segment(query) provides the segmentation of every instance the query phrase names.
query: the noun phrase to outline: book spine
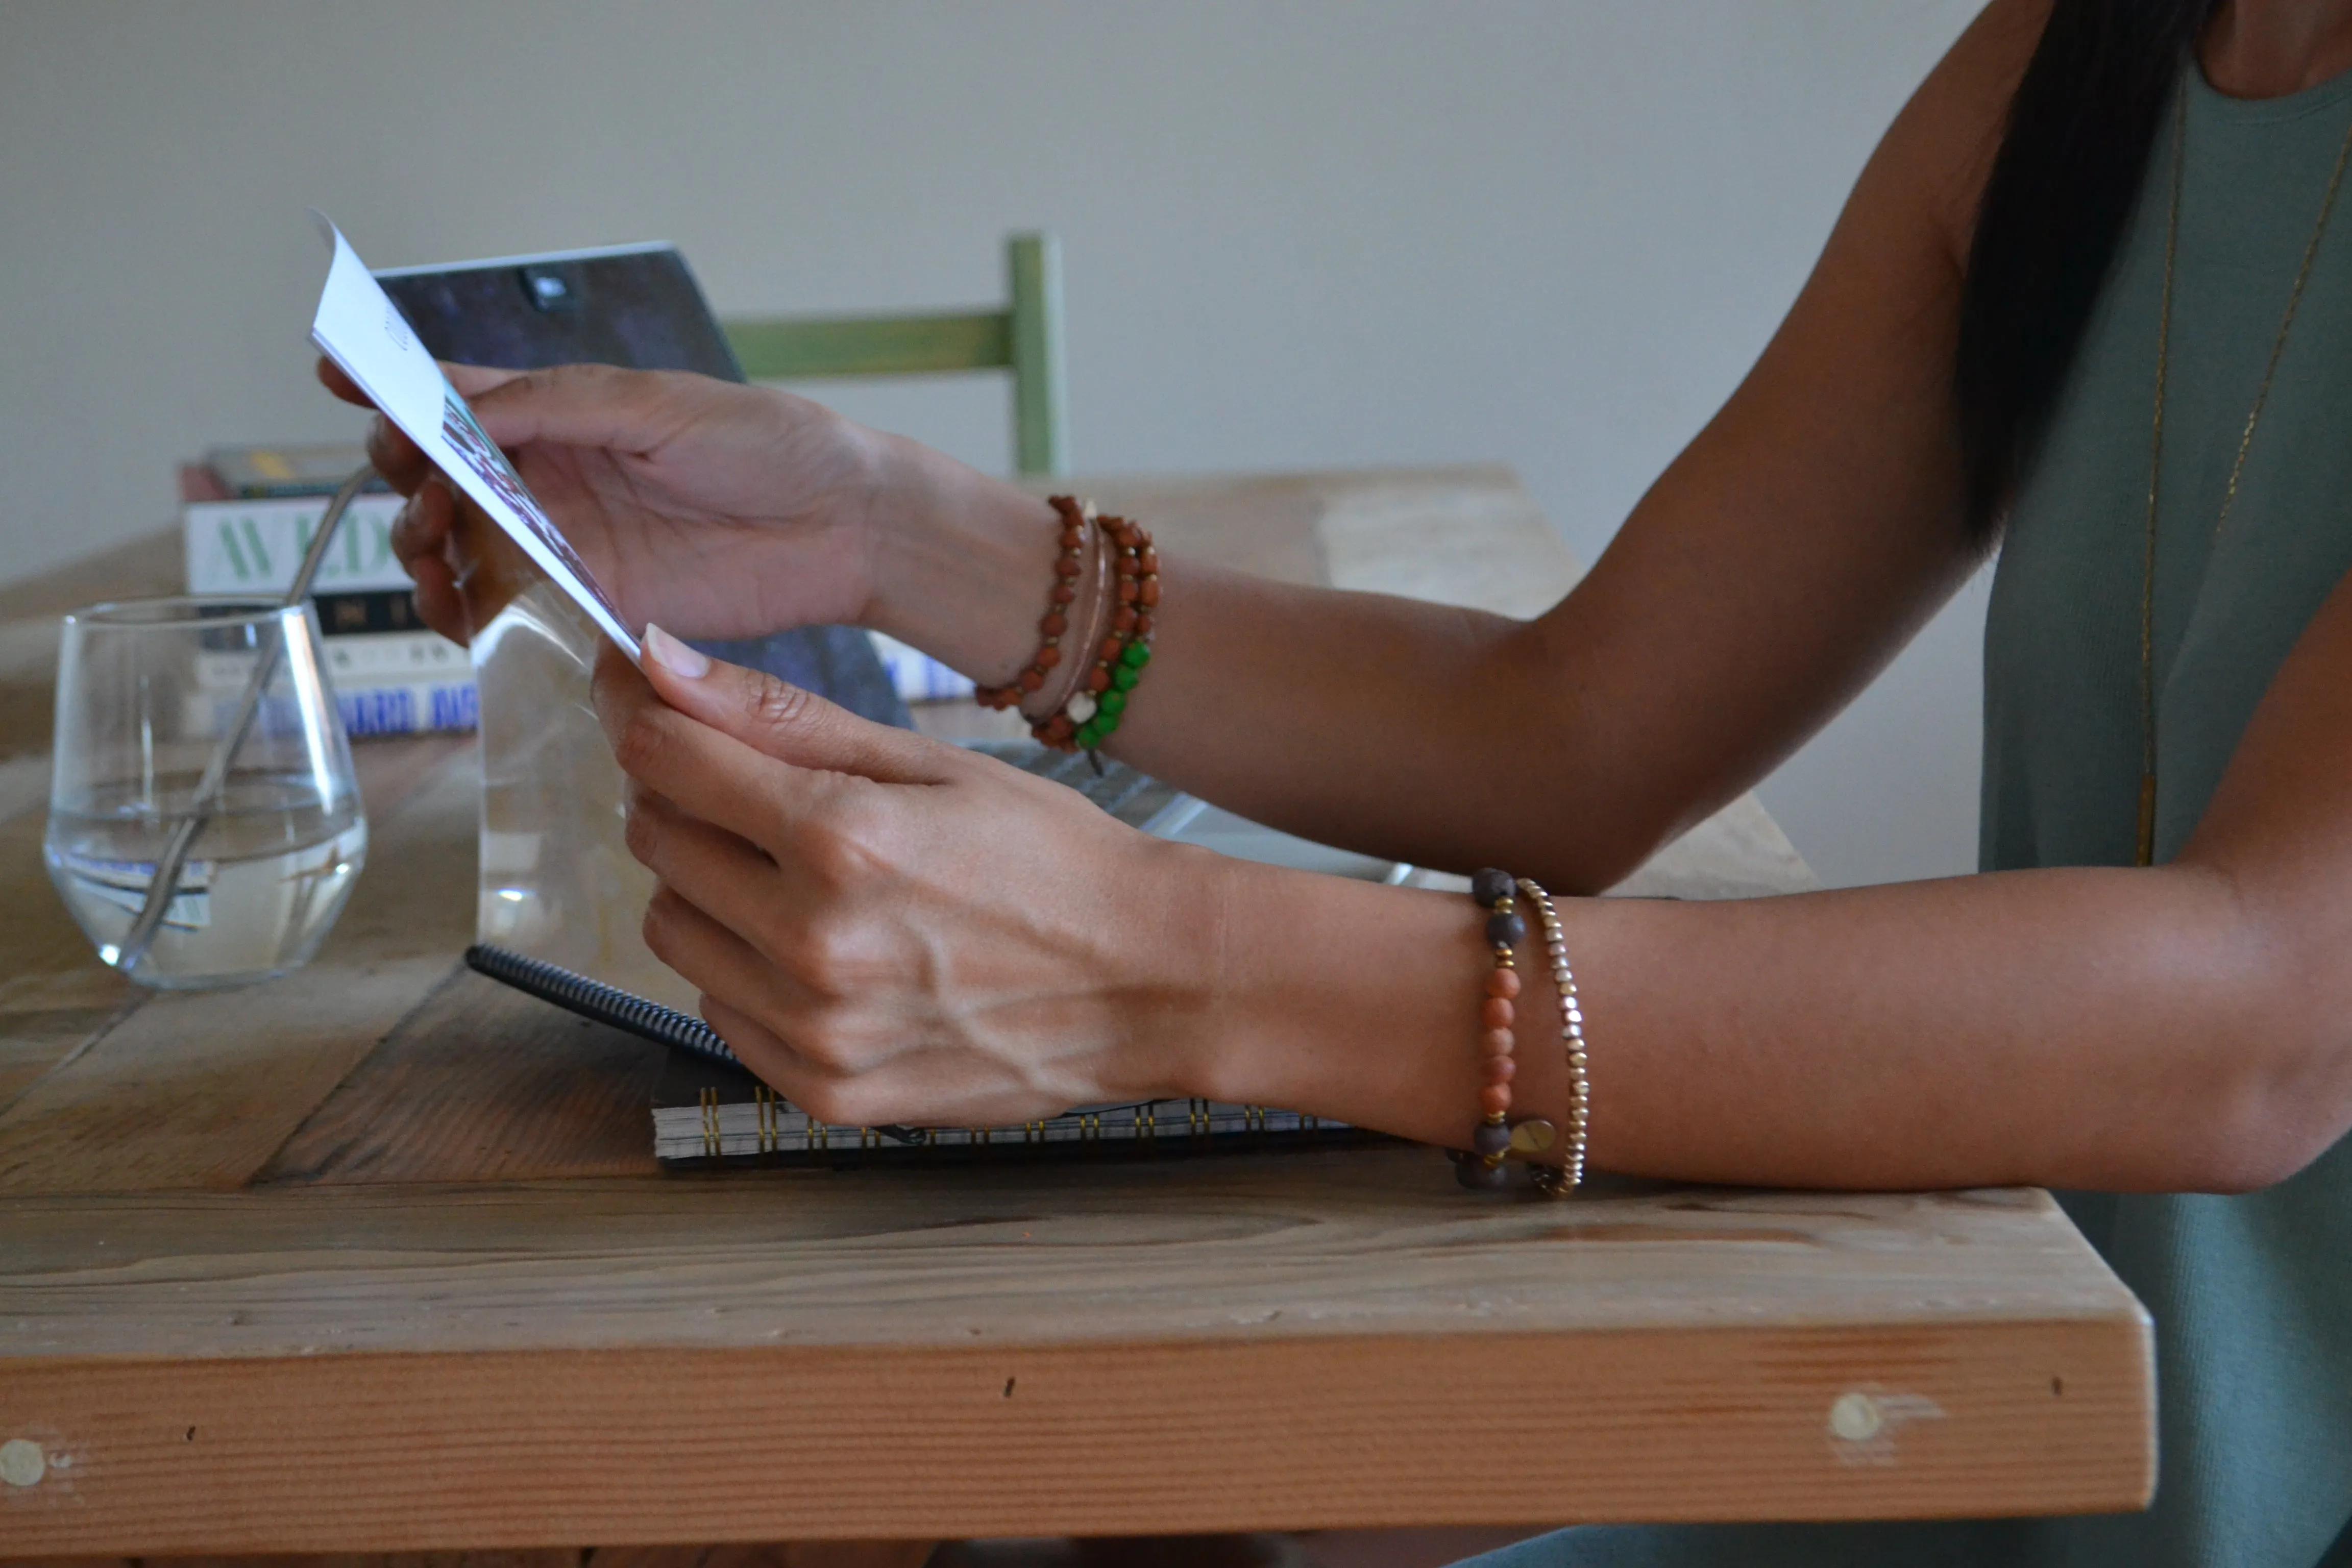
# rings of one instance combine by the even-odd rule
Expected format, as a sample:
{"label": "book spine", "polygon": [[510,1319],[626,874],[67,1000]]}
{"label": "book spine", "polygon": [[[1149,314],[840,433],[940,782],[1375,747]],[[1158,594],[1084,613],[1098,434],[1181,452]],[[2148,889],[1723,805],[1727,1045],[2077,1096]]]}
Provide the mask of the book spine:
{"label": "book spine", "polygon": [[424,681],[444,684],[472,683],[472,668],[467,650],[430,631],[419,631],[346,635],[329,638],[322,650],[323,661],[339,689],[354,689],[363,685],[403,685]]}
{"label": "book spine", "polygon": [[[200,595],[275,595],[289,586],[326,508],[326,499],[314,497],[280,500],[190,500],[183,510],[188,592]],[[410,583],[390,547],[389,531],[404,501],[395,494],[362,494],[353,500],[316,579],[322,592],[407,589]]]}
{"label": "book spine", "polygon": [[417,682],[399,685],[376,685],[348,691],[337,687],[336,698],[347,734],[352,738],[471,731],[478,727],[478,701],[473,684]]}
{"label": "book spine", "polygon": [[405,583],[398,588],[320,593],[313,595],[313,604],[322,636],[330,639],[388,634],[413,636],[420,634],[441,640],[426,629],[416,616],[412,591]]}
{"label": "book spine", "polygon": [[[352,737],[470,731],[478,727],[478,701],[467,652],[432,632],[341,636],[323,644],[322,658],[347,731]],[[250,650],[224,648],[197,655],[196,687],[190,696],[190,725],[218,724],[250,679],[256,656]]]}

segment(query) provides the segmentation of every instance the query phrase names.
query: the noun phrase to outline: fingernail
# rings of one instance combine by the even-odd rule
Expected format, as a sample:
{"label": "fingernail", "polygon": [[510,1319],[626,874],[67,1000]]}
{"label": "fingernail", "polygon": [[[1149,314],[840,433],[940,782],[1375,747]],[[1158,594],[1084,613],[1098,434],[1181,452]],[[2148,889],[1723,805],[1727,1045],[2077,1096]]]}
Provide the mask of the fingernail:
{"label": "fingernail", "polygon": [[708,673],[711,664],[708,658],[655,625],[648,623],[643,640],[646,653],[665,668],[676,674],[688,679],[699,679]]}

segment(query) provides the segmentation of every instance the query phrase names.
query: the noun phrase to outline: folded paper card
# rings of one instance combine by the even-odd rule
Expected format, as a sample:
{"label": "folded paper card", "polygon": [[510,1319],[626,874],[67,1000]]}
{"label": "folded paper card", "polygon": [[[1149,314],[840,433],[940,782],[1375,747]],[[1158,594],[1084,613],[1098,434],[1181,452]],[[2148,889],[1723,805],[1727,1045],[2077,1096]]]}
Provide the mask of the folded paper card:
{"label": "folded paper card", "polygon": [[506,533],[548,578],[635,661],[640,653],[636,629],[631,627],[527,489],[504,453],[486,437],[466,400],[450,385],[439,366],[345,238],[324,216],[314,215],[332,256],[312,324],[312,342]]}

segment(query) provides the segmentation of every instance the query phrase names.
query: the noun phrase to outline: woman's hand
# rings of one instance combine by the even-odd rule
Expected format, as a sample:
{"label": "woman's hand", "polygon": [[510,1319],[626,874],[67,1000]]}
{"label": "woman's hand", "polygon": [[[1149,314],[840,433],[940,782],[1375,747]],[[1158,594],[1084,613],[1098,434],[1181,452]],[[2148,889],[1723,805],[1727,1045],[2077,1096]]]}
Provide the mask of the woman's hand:
{"label": "woman's hand", "polygon": [[972,752],[869,722],[758,673],[706,659],[657,628],[648,628],[643,675],[608,647],[594,679],[597,710],[632,788],[627,842],[659,881],[644,925],[653,952],[703,992],[702,1015],[750,1067],[794,1102],[830,1123],[1003,1125],[1050,1115],[1081,1103],[1200,1092],[1187,1043],[1212,1039],[1226,861],[1204,851],[1169,845],[1126,827],[1069,791]]}
{"label": "woman's hand", "polygon": [[[750,637],[793,626],[860,620],[873,590],[874,499],[880,485],[885,439],[808,401],[781,392],[692,375],[578,365],[527,373],[444,365],[452,384],[469,400],[488,437],[509,452],[524,479],[633,626],[656,621],[691,637]],[[460,496],[398,428],[379,414],[367,438],[371,461],[409,501],[393,530],[393,546],[414,580],[421,618],[459,642],[468,636],[450,542]],[[320,361],[319,378],[340,397],[364,405],[367,399],[327,361]]]}

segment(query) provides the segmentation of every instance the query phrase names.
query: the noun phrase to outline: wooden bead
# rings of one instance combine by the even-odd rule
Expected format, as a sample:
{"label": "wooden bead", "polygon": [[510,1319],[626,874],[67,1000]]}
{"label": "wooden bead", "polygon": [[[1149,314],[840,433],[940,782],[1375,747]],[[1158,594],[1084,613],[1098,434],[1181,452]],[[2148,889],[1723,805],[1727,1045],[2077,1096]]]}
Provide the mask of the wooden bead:
{"label": "wooden bead", "polygon": [[1515,887],[1515,881],[1508,873],[1495,868],[1485,868],[1476,872],[1472,880],[1472,896],[1476,903],[1490,910],[1506,899],[1510,898]]}
{"label": "wooden bead", "polygon": [[1508,1084],[1488,1083],[1480,1091],[1479,1103],[1482,1110],[1488,1116],[1507,1115],[1512,1104],[1512,1090]]}
{"label": "wooden bead", "polygon": [[1067,617],[1057,610],[1048,614],[1040,624],[1042,632],[1049,637],[1058,637],[1067,630]]}
{"label": "wooden bead", "polygon": [[1150,613],[1139,613],[1133,633],[1139,638],[1151,637],[1154,627],[1154,618]]}
{"label": "wooden bead", "polygon": [[1488,1057],[1482,1065],[1486,1081],[1489,1084],[1502,1084],[1511,1082],[1516,1076],[1516,1062],[1514,1057]]}
{"label": "wooden bead", "polygon": [[1506,1028],[1486,1029],[1481,1036],[1481,1049],[1486,1056],[1510,1056],[1516,1050],[1516,1036],[1512,1030]]}
{"label": "wooden bead", "polygon": [[1131,604],[1137,601],[1139,590],[1136,580],[1130,577],[1121,576],[1118,581],[1117,591],[1119,601],[1123,604]]}
{"label": "wooden bead", "polygon": [[1090,692],[1100,693],[1108,689],[1112,682],[1109,670],[1098,665],[1087,677],[1087,688]]}
{"label": "wooden bead", "polygon": [[1515,998],[1521,993],[1521,981],[1514,968],[1497,968],[1489,972],[1486,984],[1486,995],[1496,998]]}
{"label": "wooden bead", "polygon": [[1139,617],[1139,612],[1129,606],[1122,605],[1117,611],[1114,616],[1114,627],[1120,632],[1132,633]]}
{"label": "wooden bead", "polygon": [[1098,650],[1098,658],[1106,664],[1115,664],[1120,658],[1125,647],[1124,640],[1117,637],[1109,637],[1103,640]]}
{"label": "wooden bead", "polygon": [[1061,605],[1067,605],[1074,602],[1076,595],[1076,587],[1068,582],[1062,582],[1056,585],[1052,594],[1053,602]]}
{"label": "wooden bead", "polygon": [[1491,995],[1483,1003],[1482,1020],[1486,1026],[1491,1029],[1509,1028],[1516,1023],[1516,1012],[1514,1005],[1509,999]]}
{"label": "wooden bead", "polygon": [[1049,643],[1041,648],[1035,659],[1036,666],[1043,669],[1050,669],[1058,666],[1061,658],[1059,647]]}
{"label": "wooden bead", "polygon": [[1147,545],[1139,553],[1139,564],[1141,571],[1147,574],[1156,574],[1159,569],[1159,560],[1156,550]]}
{"label": "wooden bead", "polygon": [[1023,691],[1033,694],[1041,689],[1044,680],[1042,672],[1034,668],[1024,672],[1019,679],[1018,684]]}
{"label": "wooden bead", "polygon": [[1146,606],[1156,606],[1160,600],[1160,583],[1157,575],[1147,575],[1141,579],[1139,589],[1139,602]]}

